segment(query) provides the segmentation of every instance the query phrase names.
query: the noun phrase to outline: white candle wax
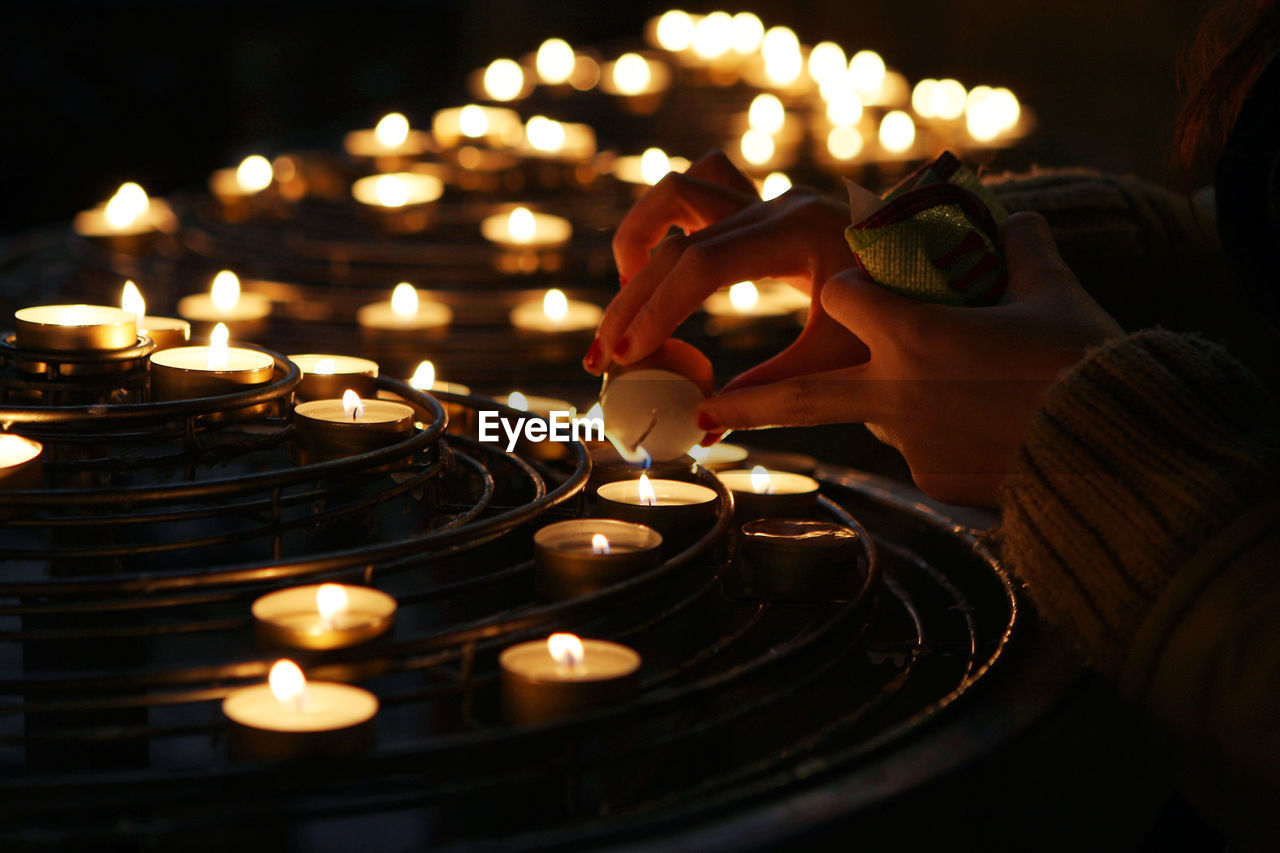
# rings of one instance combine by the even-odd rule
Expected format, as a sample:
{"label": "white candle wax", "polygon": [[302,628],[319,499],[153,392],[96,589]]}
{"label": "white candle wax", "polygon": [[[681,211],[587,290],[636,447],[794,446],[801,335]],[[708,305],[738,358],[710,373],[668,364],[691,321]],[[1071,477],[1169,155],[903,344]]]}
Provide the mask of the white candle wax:
{"label": "white candle wax", "polygon": [[402,302],[397,299],[369,304],[361,307],[357,313],[357,322],[362,329],[374,331],[417,331],[448,326],[452,320],[452,311],[448,306],[432,300],[419,297]]}
{"label": "white candle wax", "polygon": [[572,237],[572,227],[568,219],[550,214],[534,212],[522,207],[508,212],[498,213],[485,217],[480,224],[480,232],[485,239],[502,247],[514,249],[548,249],[564,245]]}
{"label": "white candle wax", "polygon": [[716,472],[716,477],[735,493],[766,495],[802,494],[815,493],[819,490],[819,482],[813,478],[796,473],[770,470],[766,471],[760,465],[755,469],[740,469]]}
{"label": "white candle wax", "polygon": [[375,399],[369,400],[361,400],[359,406],[349,411],[346,407],[343,399],[325,399],[302,402],[295,407],[295,414],[312,420],[355,427],[368,426],[391,426],[411,424],[413,417],[413,409],[409,406],[386,400]]}
{"label": "white candle wax", "polygon": [[705,396],[700,387],[685,376],[669,371],[652,369],[640,369],[608,374],[602,389],[600,401],[607,434],[629,451],[643,448],[653,460],[665,461],[684,456],[690,447],[701,441],[706,432],[697,426],[696,413]]}
{"label": "white candle wax", "polygon": [[352,184],[352,196],[360,203],[374,208],[392,210],[435,202],[442,196],[444,189],[443,181],[435,175],[413,172],[397,172],[363,177]]}
{"label": "white candle wax", "polygon": [[32,349],[65,351],[122,349],[137,344],[136,315],[118,308],[80,304],[37,306],[20,309],[14,313],[18,346]]}
{"label": "white candle wax", "polygon": [[230,719],[242,725],[260,730],[290,733],[329,731],[353,727],[370,721],[378,711],[378,701],[372,693],[354,686],[328,682],[308,682],[300,702],[279,701],[266,683],[236,690],[223,700],[223,712]]}
{"label": "white candle wax", "polygon": [[220,375],[268,369],[274,367],[274,361],[271,356],[264,352],[238,347],[227,347],[225,362],[211,366],[210,357],[212,346],[193,346],[172,348],[153,353],[151,357],[152,364],[175,369]]}
{"label": "white candle wax", "polygon": [[35,488],[39,485],[41,457],[43,448],[42,443],[14,434],[0,433],[0,488],[24,489]]}
{"label": "white candle wax", "polygon": [[[604,484],[598,488],[597,493],[601,498],[617,503],[647,507],[693,506],[715,501],[718,495],[713,489],[697,484],[674,480],[645,478],[634,480],[622,480]],[[652,494],[647,494],[644,486],[645,482],[652,490]]]}

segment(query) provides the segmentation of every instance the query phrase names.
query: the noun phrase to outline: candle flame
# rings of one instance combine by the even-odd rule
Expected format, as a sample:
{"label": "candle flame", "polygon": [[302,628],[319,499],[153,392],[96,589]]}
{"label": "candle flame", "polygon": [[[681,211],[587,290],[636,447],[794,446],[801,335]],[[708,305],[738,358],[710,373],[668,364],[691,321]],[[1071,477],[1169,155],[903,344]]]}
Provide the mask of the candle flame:
{"label": "candle flame", "polygon": [[966,96],[966,91],[962,83],[954,79],[948,78],[937,81],[929,92],[929,111],[938,118],[946,120],[956,120],[964,113]]}
{"label": "candle flame", "polygon": [[750,477],[752,492],[759,494],[767,494],[772,492],[772,485],[770,472],[763,466],[757,465],[751,469]]}
{"label": "candle flame", "polygon": [[244,193],[255,193],[266,189],[271,183],[273,179],[273,168],[271,162],[261,155],[250,155],[243,160],[236,169],[235,176],[236,183]]}
{"label": "candle flame", "polygon": [[468,138],[477,138],[482,137],[488,132],[489,126],[488,116],[483,108],[474,104],[470,104],[463,107],[459,114],[459,131]]}
{"label": "candle flame", "polygon": [[491,99],[498,101],[511,101],[519,96],[524,87],[524,75],[520,66],[513,60],[504,58],[493,60],[486,69],[483,76],[483,86],[486,93]]}
{"label": "candle flame", "polygon": [[791,189],[792,183],[789,177],[784,173],[775,171],[766,176],[761,187],[761,198],[766,201],[779,197]]}
{"label": "candle flame", "polygon": [[568,82],[573,72],[575,64],[575,54],[572,47],[563,39],[552,38],[546,40],[540,45],[535,58],[535,67],[541,80],[547,84],[558,85]]}
{"label": "candle flame", "polygon": [[648,61],[637,53],[625,53],[615,60],[612,73],[614,86],[621,93],[625,95],[636,95],[642,93],[649,87],[652,76]]}
{"label": "candle flame", "polygon": [[811,79],[820,84],[827,80],[842,76],[846,72],[847,62],[844,51],[836,42],[824,41],[814,46],[810,53],[807,66]]}
{"label": "candle flame", "polygon": [[557,288],[547,290],[543,300],[543,311],[548,320],[556,324],[562,323],[567,318],[569,307],[568,300],[564,292]]}
{"label": "candle flame", "polygon": [[394,112],[386,115],[378,122],[374,130],[375,137],[380,146],[389,149],[399,148],[407,140],[410,127],[408,120],[402,113]]}
{"label": "candle flame", "polygon": [[704,17],[695,24],[692,39],[692,47],[694,54],[703,59],[712,59],[722,56],[731,49],[734,37],[732,16],[723,11],[714,11]]}
{"label": "candle flame", "polygon": [[409,381],[410,386],[417,390],[430,391],[434,385],[436,378],[436,370],[432,361],[428,360],[424,360],[417,367],[412,377]]}
{"label": "candle flame", "polygon": [[139,327],[141,329],[146,310],[145,300],[133,280],[127,280],[122,288],[121,306],[124,311],[134,314]]}
{"label": "candle flame", "polygon": [[610,553],[610,544],[606,536],[600,533],[594,533],[591,539],[592,550],[594,554],[599,554],[606,555]]}
{"label": "candle flame", "polygon": [[314,366],[312,372],[318,375],[331,375],[335,373],[336,367],[334,359],[330,358],[322,358]]}
{"label": "candle flame", "polygon": [[584,649],[581,640],[575,635],[571,633],[553,633],[548,637],[547,642],[548,651],[553,660],[559,665],[572,668],[582,665],[584,661]]}
{"label": "candle flame", "polygon": [[281,659],[274,664],[270,670],[268,680],[271,692],[279,703],[299,707],[306,691],[306,677],[296,663],[287,659]]}
{"label": "candle flame", "polygon": [[757,15],[749,12],[741,12],[734,15],[732,19],[733,27],[733,52],[743,55],[751,54],[759,48],[765,31],[762,21]]}
{"label": "candle flame", "polygon": [[402,207],[408,202],[410,194],[409,184],[396,174],[385,174],[379,176],[374,182],[374,194],[377,201],[382,206],[395,208]]}
{"label": "candle flame", "polygon": [[776,26],[766,31],[762,37],[761,50],[765,65],[765,74],[771,83],[777,86],[787,86],[794,82],[804,70],[804,62],[798,39],[794,31],[786,27]]}
{"label": "candle flame", "polygon": [[781,101],[774,95],[767,93],[758,94],[752,101],[748,111],[748,122],[751,127],[769,134],[774,134],[781,130],[785,122],[785,109]]}
{"label": "candle flame", "polygon": [[638,492],[642,505],[649,506],[657,506],[657,497],[650,481],[646,474],[642,473],[638,483]]}
{"label": "candle flame", "polygon": [[909,114],[900,110],[893,110],[886,114],[880,123],[879,136],[881,146],[893,153],[902,153],[911,148],[915,140],[915,125]]}
{"label": "candle flame", "polygon": [[208,370],[227,370],[229,359],[229,332],[227,326],[220,322],[215,326],[210,335],[210,341],[208,349],[207,366]]}
{"label": "candle flame", "polygon": [[110,226],[118,229],[127,227],[132,224],[147,211],[150,203],[147,194],[140,185],[134,182],[127,182],[122,184],[106,205],[104,213],[107,221]]}
{"label": "candle flame", "polygon": [[827,138],[827,147],[830,154],[838,160],[850,160],[856,157],[861,153],[864,144],[861,133],[856,127],[842,126],[836,126],[830,131]]}
{"label": "candle flame", "polygon": [[770,134],[755,128],[746,130],[741,139],[740,148],[743,158],[753,165],[764,165],[774,158],[776,147]]}
{"label": "candle flame", "polygon": [[316,605],[322,620],[327,626],[332,624],[334,617],[346,609],[348,605],[348,595],[345,589],[341,584],[329,583],[323,583],[316,590]]}
{"label": "candle flame", "polygon": [[419,309],[419,296],[417,290],[409,282],[400,282],[393,290],[390,302],[392,312],[398,317],[407,318],[415,316]]}
{"label": "candle flame", "polygon": [[559,122],[540,115],[530,117],[526,125],[525,135],[530,146],[537,150],[547,152],[554,152],[559,150],[564,146],[566,135],[565,127]]}
{"label": "candle flame", "polygon": [[879,98],[887,72],[885,64],[881,56],[873,50],[861,50],[850,59],[849,70],[850,79],[855,89],[859,95],[868,100],[874,102]]}
{"label": "candle flame", "polygon": [[222,312],[233,310],[240,298],[241,284],[237,274],[228,270],[222,270],[216,274],[213,280],[210,292],[211,300],[217,309]]}
{"label": "candle flame", "polygon": [[536,233],[536,223],[532,213],[527,207],[518,207],[509,214],[508,223],[508,232],[513,241],[519,243],[526,243],[531,241]]}
{"label": "candle flame", "polygon": [[752,281],[744,281],[733,284],[729,290],[729,300],[735,311],[742,313],[750,312],[757,304],[759,297],[759,290]]}
{"label": "candle flame", "polygon": [[640,164],[640,170],[642,178],[647,185],[656,185],[671,169],[670,159],[662,149],[654,147],[645,150],[641,157]]}
{"label": "candle flame", "polygon": [[662,15],[658,20],[655,35],[659,46],[668,51],[682,51],[686,49],[692,44],[695,25],[693,19],[688,13],[681,10],[670,10]]}
{"label": "candle flame", "polygon": [[529,410],[527,398],[522,392],[514,391],[509,394],[507,400],[507,405],[514,409],[527,412]]}
{"label": "candle flame", "polygon": [[357,420],[363,415],[364,411],[363,402],[357,393],[352,389],[346,389],[343,394],[342,403],[344,415],[353,421]]}

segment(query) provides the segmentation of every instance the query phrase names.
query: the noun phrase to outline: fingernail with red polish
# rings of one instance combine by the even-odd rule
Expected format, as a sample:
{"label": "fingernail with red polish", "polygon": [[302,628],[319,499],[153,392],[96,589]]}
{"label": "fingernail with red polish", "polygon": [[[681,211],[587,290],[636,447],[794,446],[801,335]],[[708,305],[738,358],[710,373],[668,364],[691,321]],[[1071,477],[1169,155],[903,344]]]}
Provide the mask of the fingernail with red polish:
{"label": "fingernail with red polish", "polygon": [[629,335],[622,338],[614,347],[614,355],[620,358],[625,357],[631,347],[633,342],[632,338]]}
{"label": "fingernail with red polish", "polygon": [[708,433],[721,431],[721,426],[713,416],[705,412],[698,412],[696,420],[698,428],[703,430]]}
{"label": "fingernail with red polish", "polygon": [[629,278],[620,274],[619,277],[619,286],[624,287],[628,284]]}
{"label": "fingernail with red polish", "polygon": [[597,337],[592,343],[583,360],[583,364],[589,370],[595,370],[599,365],[602,353],[602,345]]}
{"label": "fingernail with red polish", "polygon": [[699,443],[701,447],[710,447],[722,439],[725,434],[722,432],[708,432]]}

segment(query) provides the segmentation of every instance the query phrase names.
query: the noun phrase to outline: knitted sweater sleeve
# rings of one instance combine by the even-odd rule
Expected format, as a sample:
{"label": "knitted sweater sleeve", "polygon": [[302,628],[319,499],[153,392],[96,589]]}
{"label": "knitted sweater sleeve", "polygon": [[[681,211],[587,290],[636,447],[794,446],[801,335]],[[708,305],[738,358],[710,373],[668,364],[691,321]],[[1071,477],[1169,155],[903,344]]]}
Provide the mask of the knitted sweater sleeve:
{"label": "knitted sweater sleeve", "polygon": [[1220,347],[1194,336],[1155,329],[1098,348],[1049,389],[1001,492],[1003,554],[1046,616],[1073,634],[1089,660],[1150,711],[1159,728],[1170,733],[1191,800],[1246,848],[1280,837],[1280,730],[1280,450],[1280,412],[1258,379]]}

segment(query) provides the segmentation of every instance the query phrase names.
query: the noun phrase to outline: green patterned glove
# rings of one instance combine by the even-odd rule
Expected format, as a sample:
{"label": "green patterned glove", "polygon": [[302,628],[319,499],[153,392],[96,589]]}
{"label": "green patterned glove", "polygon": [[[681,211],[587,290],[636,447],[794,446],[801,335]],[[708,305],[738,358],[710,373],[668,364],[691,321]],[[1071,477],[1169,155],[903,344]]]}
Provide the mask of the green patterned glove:
{"label": "green patterned glove", "polygon": [[[887,194],[878,209],[846,229],[846,239],[859,263],[874,281],[899,294],[924,301],[973,306],[994,304],[1004,292],[1008,276],[996,242],[997,224],[1009,215],[999,202],[954,155],[946,151],[934,161],[918,169]],[[855,193],[867,192],[851,184],[851,204],[856,211]]]}

